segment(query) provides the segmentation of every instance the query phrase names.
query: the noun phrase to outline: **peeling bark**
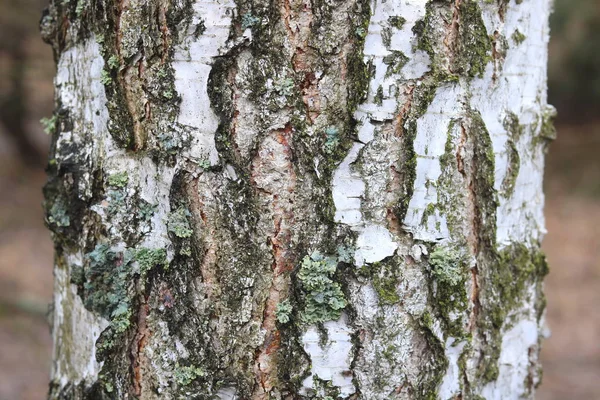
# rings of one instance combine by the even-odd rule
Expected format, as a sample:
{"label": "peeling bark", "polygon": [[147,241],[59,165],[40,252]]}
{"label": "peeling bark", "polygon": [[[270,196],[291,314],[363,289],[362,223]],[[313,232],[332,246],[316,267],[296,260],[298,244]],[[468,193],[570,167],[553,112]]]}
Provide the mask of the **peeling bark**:
{"label": "peeling bark", "polygon": [[549,1],[209,0],[124,0],[56,1],[42,20],[43,37],[53,46],[57,61],[55,126],[45,191],[46,221],[55,241],[54,356],[50,399],[297,399],[478,399],[532,398],[540,381],[539,348],[545,331],[542,280],[548,269],[539,245],[544,233],[542,181],[544,151],[553,135],[551,120],[555,111],[545,102]]}

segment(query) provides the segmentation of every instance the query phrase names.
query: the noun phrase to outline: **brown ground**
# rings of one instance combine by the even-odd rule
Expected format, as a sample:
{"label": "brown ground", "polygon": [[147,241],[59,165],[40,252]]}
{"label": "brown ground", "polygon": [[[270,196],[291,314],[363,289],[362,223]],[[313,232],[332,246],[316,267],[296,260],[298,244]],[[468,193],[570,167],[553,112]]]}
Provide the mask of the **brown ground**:
{"label": "brown ground", "polygon": [[[551,266],[551,273],[547,279],[548,321],[553,333],[545,343],[542,355],[545,370],[543,383],[537,397],[542,400],[582,399],[600,399],[600,156],[600,125],[576,128],[565,127],[559,128],[559,137],[549,156],[546,191],[547,195],[546,214],[549,233],[544,243]],[[52,292],[52,246],[42,222],[41,189],[45,178],[43,173],[24,170],[16,167],[0,168],[0,400],[16,400],[41,399],[45,396],[50,365],[50,336],[44,313]],[[7,158],[0,150],[0,158]]]}

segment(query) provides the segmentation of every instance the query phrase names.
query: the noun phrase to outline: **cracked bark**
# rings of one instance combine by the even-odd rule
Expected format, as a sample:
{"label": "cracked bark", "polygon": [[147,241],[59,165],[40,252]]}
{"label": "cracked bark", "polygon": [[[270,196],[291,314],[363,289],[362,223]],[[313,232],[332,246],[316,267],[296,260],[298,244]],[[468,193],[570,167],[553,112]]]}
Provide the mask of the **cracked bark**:
{"label": "cracked bark", "polygon": [[[544,331],[542,280],[547,268],[539,246],[544,233],[542,184],[543,160],[554,110],[546,104],[547,0],[514,1],[244,0],[101,0],[93,1],[53,1],[41,24],[44,37],[53,47],[57,60],[55,128],[45,191],[46,220],[55,241],[54,357],[50,399],[212,399],[421,399],[532,398],[540,381],[539,350]],[[516,29],[526,38],[518,43],[510,40]]]}

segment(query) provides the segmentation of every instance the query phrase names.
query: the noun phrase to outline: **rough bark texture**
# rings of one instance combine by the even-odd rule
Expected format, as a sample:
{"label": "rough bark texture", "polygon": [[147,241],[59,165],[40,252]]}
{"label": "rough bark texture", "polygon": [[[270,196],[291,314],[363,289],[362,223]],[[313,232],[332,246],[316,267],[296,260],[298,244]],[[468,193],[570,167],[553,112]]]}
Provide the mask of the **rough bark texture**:
{"label": "rough bark texture", "polygon": [[54,136],[45,190],[47,222],[55,240],[54,359],[50,392],[51,399],[300,399],[503,399],[532,398],[540,379],[539,346],[544,333],[542,279],[548,268],[538,246],[544,233],[542,179],[544,150],[552,136],[553,109],[546,104],[546,68],[550,0],[53,0],[42,20],[42,34],[56,51],[56,110],[50,127]]}

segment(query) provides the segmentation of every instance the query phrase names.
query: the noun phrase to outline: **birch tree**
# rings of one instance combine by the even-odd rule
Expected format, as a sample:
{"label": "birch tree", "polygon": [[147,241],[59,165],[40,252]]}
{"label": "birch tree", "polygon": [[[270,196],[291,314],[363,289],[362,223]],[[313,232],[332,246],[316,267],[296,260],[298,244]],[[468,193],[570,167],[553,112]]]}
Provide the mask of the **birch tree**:
{"label": "birch tree", "polygon": [[545,148],[553,136],[553,108],[545,103],[549,0],[53,0],[41,21],[42,36],[53,46],[57,63],[55,111],[48,124],[53,136],[45,195],[46,220],[55,242],[54,344],[50,399],[531,399],[540,380],[539,349],[545,333],[542,280],[548,269],[539,245],[544,232],[542,181]]}

